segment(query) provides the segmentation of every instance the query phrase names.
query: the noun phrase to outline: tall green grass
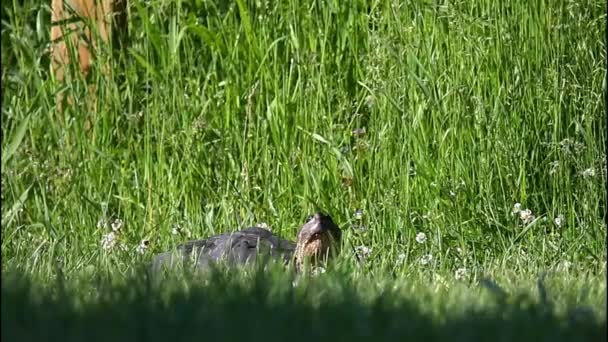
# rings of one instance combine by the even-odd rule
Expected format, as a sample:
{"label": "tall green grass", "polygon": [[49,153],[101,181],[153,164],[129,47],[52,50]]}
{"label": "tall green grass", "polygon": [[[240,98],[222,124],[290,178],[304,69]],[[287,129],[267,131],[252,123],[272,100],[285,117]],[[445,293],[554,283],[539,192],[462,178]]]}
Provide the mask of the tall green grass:
{"label": "tall green grass", "polygon": [[[134,264],[189,238],[202,237],[264,222],[281,235],[293,239],[305,216],[317,209],[328,211],[345,232],[345,252],[337,262],[353,285],[366,280],[455,284],[454,273],[466,268],[466,282],[475,285],[483,276],[504,277],[528,285],[541,272],[556,272],[567,283],[585,279],[605,293],[606,227],[602,220],[606,209],[605,4],[599,1],[529,2],[452,1],[448,3],[420,1],[318,2],[277,1],[235,2],[150,0],[130,4],[129,47],[122,51],[102,50],[97,59],[115,67],[110,78],[104,77],[97,63],[88,81],[75,74],[67,84],[57,84],[49,74],[49,4],[30,0],[2,4],[2,270],[18,269],[46,283],[57,276],[106,272],[127,274]],[[115,248],[105,250],[101,242],[116,220],[123,221]],[[78,99],[63,115],[56,112],[54,98],[59,91]],[[363,246],[368,248],[361,269],[349,249]],[[536,217],[526,221],[512,212],[516,202]],[[98,99],[93,109],[85,95],[90,84],[97,88]],[[143,239],[151,242],[142,256],[135,251]],[[575,296],[578,291],[562,285],[559,294]],[[415,241],[418,233],[425,233],[425,243]]]}

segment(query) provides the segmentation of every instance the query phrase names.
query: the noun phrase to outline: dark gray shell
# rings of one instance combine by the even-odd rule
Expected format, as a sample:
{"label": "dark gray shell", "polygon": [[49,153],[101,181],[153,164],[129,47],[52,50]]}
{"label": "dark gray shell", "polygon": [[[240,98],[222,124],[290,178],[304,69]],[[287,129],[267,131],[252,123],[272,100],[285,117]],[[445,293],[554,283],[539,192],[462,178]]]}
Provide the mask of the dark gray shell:
{"label": "dark gray shell", "polygon": [[205,269],[212,263],[221,261],[233,265],[252,263],[261,257],[265,257],[286,263],[290,261],[295,250],[296,243],[282,239],[263,228],[257,227],[252,227],[239,231],[213,236],[206,239],[189,241],[178,246],[172,251],[162,253],[154,257],[152,267],[154,271],[159,271],[164,267],[169,268],[177,264],[186,265],[194,263],[198,268]]}

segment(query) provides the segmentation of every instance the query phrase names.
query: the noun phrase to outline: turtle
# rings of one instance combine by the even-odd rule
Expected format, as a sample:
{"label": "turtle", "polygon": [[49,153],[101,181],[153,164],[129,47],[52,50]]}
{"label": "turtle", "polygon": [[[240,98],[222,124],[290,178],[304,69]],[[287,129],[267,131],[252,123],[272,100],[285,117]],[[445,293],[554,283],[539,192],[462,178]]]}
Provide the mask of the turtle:
{"label": "turtle", "polygon": [[298,233],[296,242],[289,241],[278,236],[267,229],[256,226],[233,232],[213,236],[203,239],[188,241],[177,246],[173,250],[156,255],[152,262],[152,269],[157,272],[164,267],[169,267],[179,264],[185,264],[192,259],[197,269],[209,269],[212,263],[224,262],[229,266],[251,264],[257,261],[265,262],[270,260],[279,261],[286,266],[294,261],[296,272],[301,272],[307,259],[314,266],[324,259],[333,257],[340,252],[341,230],[334,222],[330,216],[321,212],[317,212],[308,217]]}

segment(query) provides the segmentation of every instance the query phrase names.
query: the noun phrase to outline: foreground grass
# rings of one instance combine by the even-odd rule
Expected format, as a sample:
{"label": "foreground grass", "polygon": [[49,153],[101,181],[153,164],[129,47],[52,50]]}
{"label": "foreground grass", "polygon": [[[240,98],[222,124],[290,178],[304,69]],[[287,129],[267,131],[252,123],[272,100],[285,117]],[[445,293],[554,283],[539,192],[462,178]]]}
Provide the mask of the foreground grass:
{"label": "foreground grass", "polygon": [[206,276],[189,276],[149,279],[141,274],[120,278],[97,275],[90,279],[83,278],[57,281],[50,287],[37,284],[16,273],[6,274],[2,286],[2,339],[8,341],[69,341],[90,340],[97,341],[236,340],[292,341],[328,340],[364,340],[469,341],[473,340],[524,341],[604,341],[606,337],[606,314],[604,305],[592,299],[606,296],[605,282],[593,277],[549,277],[539,283],[538,291],[523,290],[535,287],[534,278],[524,282],[518,277],[518,285],[510,284],[505,277],[502,289],[495,283],[483,286],[466,281],[456,282],[447,287],[421,276],[393,281],[364,279],[354,282],[348,281],[350,275],[335,273],[322,275],[313,279],[299,279],[297,285],[292,285],[293,278],[289,273],[269,272],[255,272],[236,274],[219,272]]}
{"label": "foreground grass", "polygon": [[[330,319],[319,320],[322,327],[279,325],[279,335],[285,337],[290,327],[297,338],[339,330],[341,335],[357,334],[359,312],[366,313],[373,334],[406,334],[410,326],[393,323],[409,314],[433,338],[448,337],[465,325],[464,336],[489,336],[492,327],[506,336],[517,333],[590,338],[606,335],[595,319],[572,323],[567,314],[545,309],[545,303],[492,305],[492,299],[480,300],[481,311],[459,315],[460,307],[477,298],[477,284],[485,276],[534,294],[536,274],[548,272],[564,279],[552,294],[564,306],[583,297],[605,326],[605,313],[597,306],[605,300],[606,226],[602,221],[606,205],[605,45],[605,5],[602,1],[528,2],[453,1],[448,4],[380,1],[342,3],[276,2],[236,3],[166,1],[132,2],[129,50],[117,57],[106,51],[97,58],[114,66],[112,77],[104,78],[95,65],[88,83],[75,76],[65,85],[56,84],[48,74],[48,8],[37,1],[2,3],[2,271],[17,270],[34,281],[31,288],[18,281],[2,282],[3,335],[25,341],[28,333],[83,337],[87,329],[121,339],[140,331],[125,328],[142,321],[155,336],[162,336],[162,310],[194,310],[196,318],[178,317],[172,326],[208,330],[210,325],[273,324],[272,305],[308,324],[316,317],[344,316],[343,326],[329,329]],[[55,280],[60,273],[69,279],[108,273],[117,278],[132,272],[135,264],[182,241],[264,222],[280,234],[293,239],[306,214],[318,209],[328,211],[344,231],[345,252],[337,262],[336,282],[352,291],[343,296],[328,287],[328,307],[310,308],[304,296],[290,300],[291,281],[279,282],[276,302],[262,302],[264,315],[255,316],[255,305],[236,306],[229,303],[248,302],[253,290],[227,281],[230,294],[215,285],[176,295],[173,300],[145,302],[157,293],[124,280],[89,294],[90,279],[58,293]],[[387,286],[410,286],[409,295],[389,294],[371,285],[368,296],[359,293],[366,285],[386,282]],[[54,101],[57,92],[73,95],[78,101],[63,114],[56,113]],[[97,88],[97,103],[85,97],[89,83]],[[467,272],[470,288],[455,280],[456,272]],[[114,244],[107,243],[112,226],[121,226]],[[355,246],[364,259],[361,269],[350,251]],[[512,212],[517,202],[535,217]],[[378,296],[395,307],[370,305]],[[432,291],[440,286],[452,289],[439,295]],[[228,334],[247,333],[244,329],[226,329]],[[17,320],[27,314],[35,318],[29,323]],[[264,283],[269,292],[275,280]],[[150,246],[136,249],[146,240]]]}

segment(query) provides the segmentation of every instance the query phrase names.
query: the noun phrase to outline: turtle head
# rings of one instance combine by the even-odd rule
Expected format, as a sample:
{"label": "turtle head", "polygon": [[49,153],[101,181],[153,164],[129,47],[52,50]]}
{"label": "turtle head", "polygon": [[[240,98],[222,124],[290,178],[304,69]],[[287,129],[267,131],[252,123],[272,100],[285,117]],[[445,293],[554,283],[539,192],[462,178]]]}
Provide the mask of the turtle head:
{"label": "turtle head", "polygon": [[324,214],[320,212],[317,212],[308,218],[298,233],[297,244],[295,253],[296,269],[300,270],[306,259],[310,259],[311,263],[314,265],[325,259],[332,257],[339,253],[340,249],[341,231],[329,215]]}

